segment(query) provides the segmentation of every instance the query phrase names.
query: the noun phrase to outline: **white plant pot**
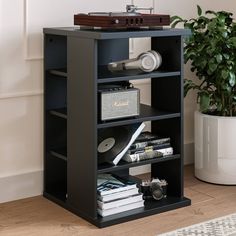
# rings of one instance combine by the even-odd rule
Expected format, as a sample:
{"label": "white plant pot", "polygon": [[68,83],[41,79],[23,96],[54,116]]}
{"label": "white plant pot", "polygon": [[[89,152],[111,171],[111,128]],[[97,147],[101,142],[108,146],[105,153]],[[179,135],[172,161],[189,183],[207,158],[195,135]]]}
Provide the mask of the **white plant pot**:
{"label": "white plant pot", "polygon": [[206,115],[196,111],[195,114],[195,176],[200,179],[207,182],[219,184],[232,185],[236,185],[236,117],[227,117]]}

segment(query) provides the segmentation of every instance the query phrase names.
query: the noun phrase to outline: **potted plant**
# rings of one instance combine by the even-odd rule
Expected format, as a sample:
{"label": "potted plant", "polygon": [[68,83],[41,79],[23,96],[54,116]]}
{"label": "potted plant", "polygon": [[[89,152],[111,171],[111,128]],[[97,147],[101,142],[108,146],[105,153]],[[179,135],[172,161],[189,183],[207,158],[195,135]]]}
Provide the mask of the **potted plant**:
{"label": "potted plant", "polygon": [[172,27],[175,27],[178,23],[183,23],[185,28],[191,29],[192,35],[185,40],[184,53],[185,63],[190,62],[191,67],[191,71],[196,73],[198,79],[197,83],[190,79],[184,79],[185,96],[191,90],[197,90],[197,101],[199,104],[199,111],[195,112],[195,176],[204,181],[221,184],[236,184],[236,88],[236,23],[233,18],[233,13],[222,11],[207,11],[203,15],[200,6],[197,6],[198,16],[187,20],[177,16],[172,16]]}

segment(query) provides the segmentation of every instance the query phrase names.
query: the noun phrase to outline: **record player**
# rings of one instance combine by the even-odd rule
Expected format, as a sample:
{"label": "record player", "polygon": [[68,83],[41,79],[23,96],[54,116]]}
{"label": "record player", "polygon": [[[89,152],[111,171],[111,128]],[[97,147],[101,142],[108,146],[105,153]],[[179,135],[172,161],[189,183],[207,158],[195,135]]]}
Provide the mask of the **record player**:
{"label": "record player", "polygon": [[[74,24],[77,25],[91,27],[98,27],[106,29],[116,29],[148,27],[153,27],[158,26],[158,27],[170,25],[170,16],[162,14],[152,14],[153,8],[140,8],[136,6],[132,5],[126,5],[126,12],[93,12],[86,14],[78,14],[74,15]],[[139,10],[149,10],[151,14],[143,14],[136,11]]]}

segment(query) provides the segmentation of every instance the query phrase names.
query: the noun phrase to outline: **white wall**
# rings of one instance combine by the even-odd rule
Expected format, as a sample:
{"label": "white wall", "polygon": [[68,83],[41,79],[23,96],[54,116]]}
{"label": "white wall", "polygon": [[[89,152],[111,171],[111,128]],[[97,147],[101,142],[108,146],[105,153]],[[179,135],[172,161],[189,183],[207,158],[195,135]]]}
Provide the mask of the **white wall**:
{"label": "white wall", "polygon": [[[103,0],[96,1],[88,0],[84,1],[72,0],[65,0],[61,1],[55,0],[0,0],[0,28],[1,32],[0,39],[0,117],[0,202],[41,194],[42,190],[43,150],[43,138],[42,127],[43,123],[42,106],[43,85],[42,70],[43,66],[42,61],[42,28],[54,26],[71,26],[73,23],[73,14],[78,12],[101,11],[119,11],[125,9],[125,5],[132,1],[117,0],[113,1]],[[157,12],[187,16],[191,16],[195,14],[195,6],[197,2],[206,8],[231,10],[235,12],[236,6],[233,0],[224,1],[214,0],[214,4],[210,1],[205,1],[183,0],[179,1],[167,0],[138,0],[133,2],[142,6],[149,6],[154,4]],[[185,128],[185,142],[192,144],[193,140],[192,113],[195,108],[195,104],[190,97],[185,102],[186,107],[185,110],[186,121]],[[148,83],[138,85],[146,91],[150,91]],[[133,48],[135,52],[140,47],[140,43],[135,42]],[[149,101],[148,93],[144,93],[142,99]]]}

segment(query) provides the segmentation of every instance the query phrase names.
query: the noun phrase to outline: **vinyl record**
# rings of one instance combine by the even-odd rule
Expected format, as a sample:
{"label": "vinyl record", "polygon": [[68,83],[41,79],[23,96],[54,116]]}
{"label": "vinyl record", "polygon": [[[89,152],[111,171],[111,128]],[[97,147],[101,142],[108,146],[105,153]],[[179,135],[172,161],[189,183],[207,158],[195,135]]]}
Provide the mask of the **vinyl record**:
{"label": "vinyl record", "polygon": [[115,157],[127,146],[129,142],[132,135],[132,131],[131,133],[130,130],[123,126],[124,127],[115,127],[99,130],[98,135],[98,149],[97,147],[98,155],[98,163],[100,164],[106,162],[112,162]]}

